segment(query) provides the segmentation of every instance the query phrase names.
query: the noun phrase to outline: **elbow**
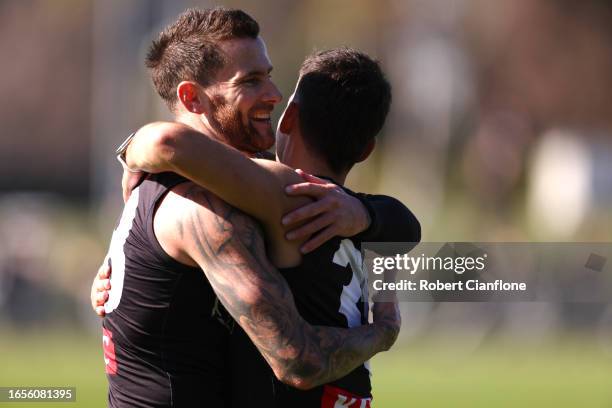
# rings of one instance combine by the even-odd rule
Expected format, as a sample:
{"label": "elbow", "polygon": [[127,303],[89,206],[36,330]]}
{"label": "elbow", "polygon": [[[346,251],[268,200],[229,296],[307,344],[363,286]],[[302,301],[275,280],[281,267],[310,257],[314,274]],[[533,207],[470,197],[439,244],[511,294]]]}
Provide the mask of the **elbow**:
{"label": "elbow", "polygon": [[310,390],[314,388],[317,384],[313,382],[306,379],[299,379],[295,380],[291,383],[285,383],[299,390],[304,391]]}
{"label": "elbow", "polygon": [[279,373],[274,372],[278,380],[285,384],[302,391],[310,390],[318,385],[311,377],[289,372],[279,374]]}
{"label": "elbow", "polygon": [[176,156],[177,156],[177,144],[175,135],[169,132],[161,131],[155,135],[153,142],[154,147],[153,151],[156,157],[163,163],[167,171],[173,169]]}
{"label": "elbow", "polygon": [[404,207],[406,212],[403,218],[404,222],[402,230],[404,235],[400,241],[412,243],[412,244],[408,250],[410,250],[420,243],[422,238],[421,224],[415,215],[408,209]]}
{"label": "elbow", "polygon": [[165,122],[155,122],[145,126],[138,132],[144,134],[149,140],[150,150],[146,151],[145,163],[140,163],[145,166],[150,163],[154,163],[158,170],[162,170],[169,171],[173,170],[174,162],[178,152],[179,146],[180,135],[185,126],[177,123]]}
{"label": "elbow", "polygon": [[310,359],[307,360],[301,356],[294,360],[288,360],[287,365],[274,370],[275,375],[278,380],[290,386],[300,390],[309,390],[321,384],[321,382],[316,379],[321,377],[321,374],[325,368],[322,360],[317,358],[316,360]]}
{"label": "elbow", "polygon": [[421,225],[417,218],[415,217],[414,216],[413,227],[413,242],[417,243],[421,242],[422,236],[422,232]]}

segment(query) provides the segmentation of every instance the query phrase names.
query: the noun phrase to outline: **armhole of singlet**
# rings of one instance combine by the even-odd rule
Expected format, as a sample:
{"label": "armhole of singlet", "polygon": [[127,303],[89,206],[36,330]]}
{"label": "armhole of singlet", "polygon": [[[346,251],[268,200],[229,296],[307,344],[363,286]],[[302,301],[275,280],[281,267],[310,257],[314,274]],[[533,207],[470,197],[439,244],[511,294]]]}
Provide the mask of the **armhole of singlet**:
{"label": "armhole of singlet", "polygon": [[151,204],[147,211],[146,224],[147,235],[149,236],[149,241],[153,247],[153,253],[160,261],[169,263],[178,268],[190,270],[198,270],[200,268],[185,264],[173,258],[164,250],[155,233],[154,226],[154,217],[160,204],[167,194],[169,194],[173,188],[183,183],[189,182],[189,180],[185,179],[166,189],[165,191],[161,192]]}

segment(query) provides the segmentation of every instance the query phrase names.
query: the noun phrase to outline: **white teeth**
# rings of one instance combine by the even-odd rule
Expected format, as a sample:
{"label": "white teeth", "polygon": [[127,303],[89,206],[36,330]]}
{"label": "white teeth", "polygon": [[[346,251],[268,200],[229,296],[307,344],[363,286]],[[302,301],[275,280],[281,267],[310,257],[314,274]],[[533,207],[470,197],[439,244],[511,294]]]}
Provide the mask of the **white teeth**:
{"label": "white teeth", "polygon": [[257,113],[253,115],[253,118],[257,120],[269,120],[270,118],[270,114],[268,113]]}

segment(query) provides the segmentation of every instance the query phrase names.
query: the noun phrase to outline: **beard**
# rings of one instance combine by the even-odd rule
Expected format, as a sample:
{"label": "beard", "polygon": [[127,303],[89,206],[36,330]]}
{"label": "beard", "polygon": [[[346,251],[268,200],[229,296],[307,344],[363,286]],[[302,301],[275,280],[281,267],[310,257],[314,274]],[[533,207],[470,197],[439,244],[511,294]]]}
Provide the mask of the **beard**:
{"label": "beard", "polygon": [[[224,141],[231,146],[237,149],[245,152],[254,153],[260,152],[268,149],[274,145],[275,137],[271,127],[269,131],[262,135],[253,125],[248,118],[243,119],[241,112],[235,107],[227,103],[223,96],[216,96],[211,99],[211,116],[209,122],[214,129]],[[272,110],[273,106],[266,104],[265,107]],[[252,108],[260,110],[262,106]]]}

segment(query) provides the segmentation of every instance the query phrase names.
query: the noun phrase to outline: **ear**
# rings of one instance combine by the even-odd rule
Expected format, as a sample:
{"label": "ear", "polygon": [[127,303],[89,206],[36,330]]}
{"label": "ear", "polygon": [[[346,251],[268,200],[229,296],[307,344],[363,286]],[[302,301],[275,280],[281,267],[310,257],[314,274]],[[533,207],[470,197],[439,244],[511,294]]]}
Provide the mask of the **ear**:
{"label": "ear", "polygon": [[377,139],[373,138],[368,143],[363,152],[356,162],[357,163],[361,162],[367,159],[370,155],[374,149],[376,144],[376,140]]}
{"label": "ear", "polygon": [[288,105],[285,110],[281,119],[279,128],[282,133],[286,134],[290,134],[294,128],[298,123],[299,118],[298,117],[298,110],[299,108],[297,102],[292,101]]}
{"label": "ear", "polygon": [[187,111],[196,114],[208,113],[210,104],[208,96],[202,91],[200,86],[196,83],[191,81],[182,81],[177,87],[177,92],[178,104],[182,105]]}

